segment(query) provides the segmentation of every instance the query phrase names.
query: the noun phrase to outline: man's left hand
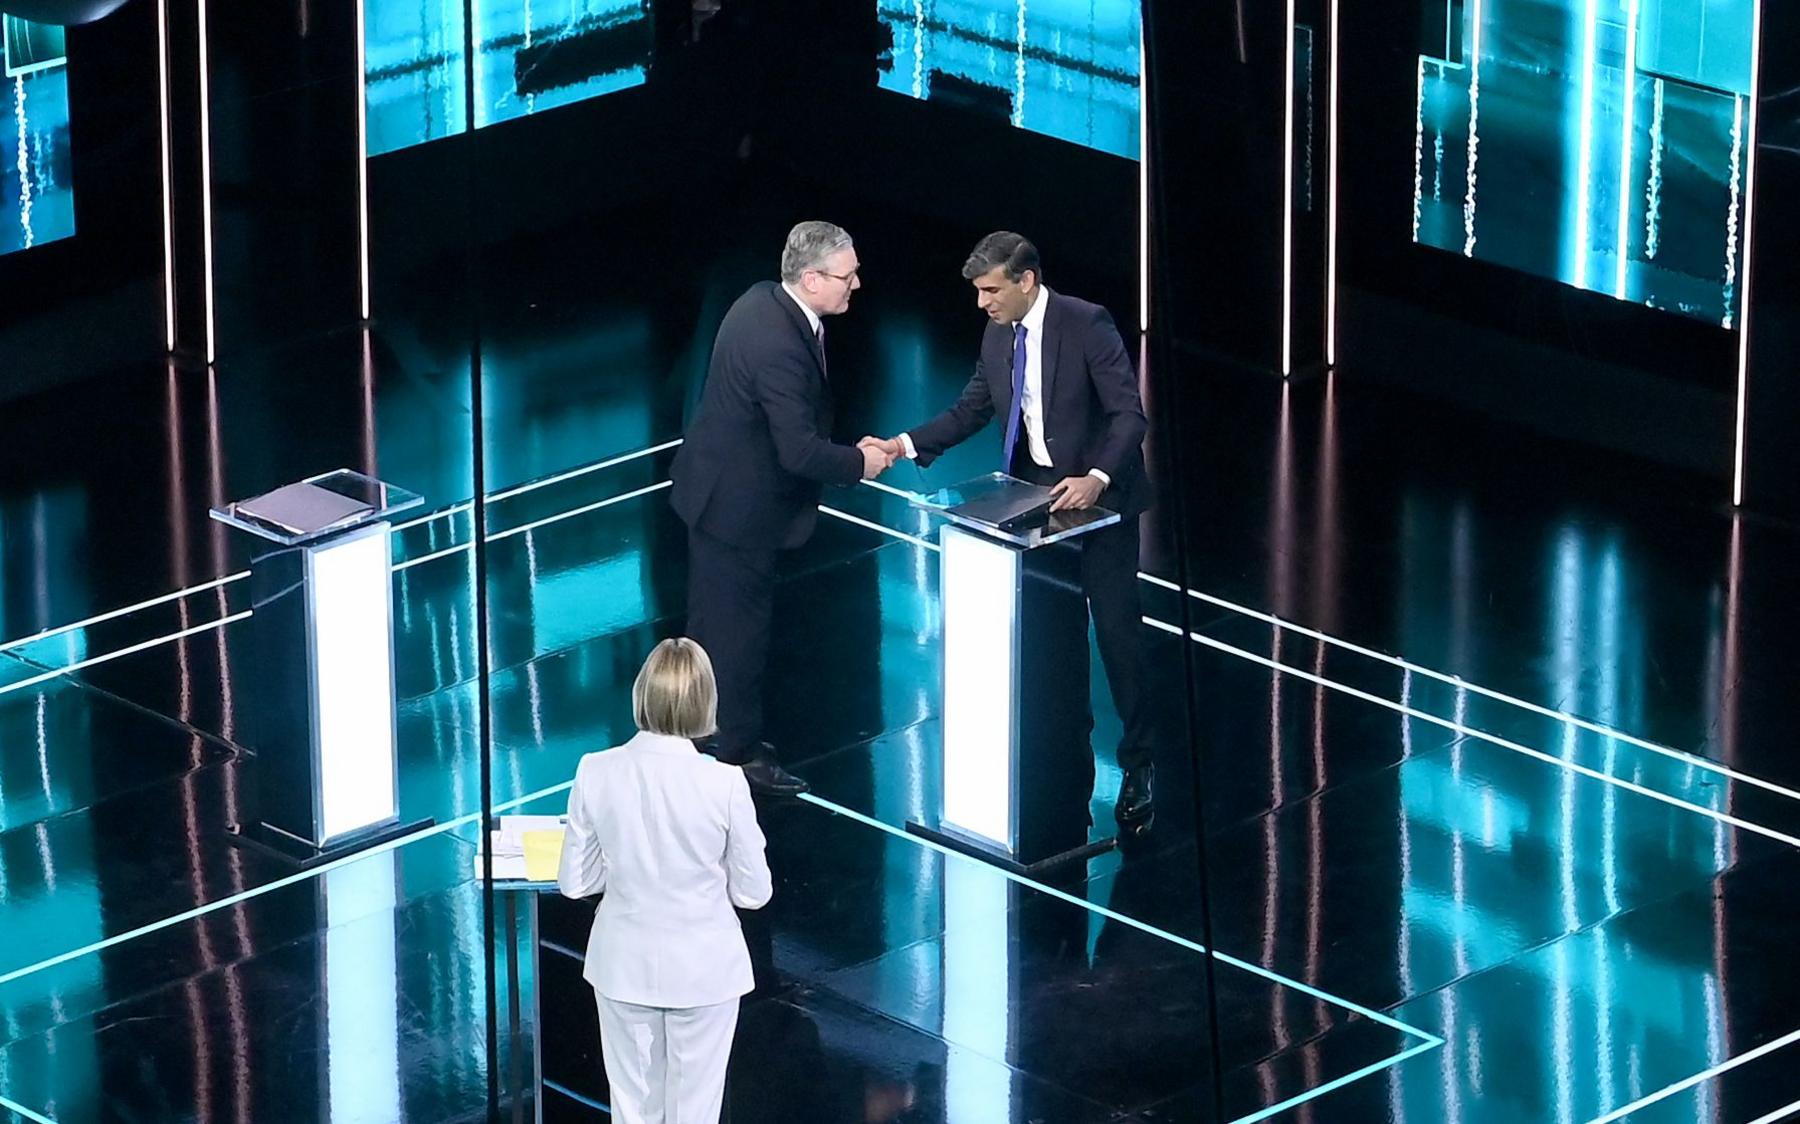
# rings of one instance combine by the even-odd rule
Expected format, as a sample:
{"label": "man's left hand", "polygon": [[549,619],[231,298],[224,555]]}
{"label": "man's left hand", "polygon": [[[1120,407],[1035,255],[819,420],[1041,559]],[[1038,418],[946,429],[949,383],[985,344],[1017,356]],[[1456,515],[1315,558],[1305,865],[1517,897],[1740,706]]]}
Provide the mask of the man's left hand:
{"label": "man's left hand", "polygon": [[1065,510],[1081,510],[1093,507],[1097,502],[1105,486],[1099,479],[1091,475],[1064,478],[1052,488],[1051,495],[1053,500],[1050,510],[1054,512]]}

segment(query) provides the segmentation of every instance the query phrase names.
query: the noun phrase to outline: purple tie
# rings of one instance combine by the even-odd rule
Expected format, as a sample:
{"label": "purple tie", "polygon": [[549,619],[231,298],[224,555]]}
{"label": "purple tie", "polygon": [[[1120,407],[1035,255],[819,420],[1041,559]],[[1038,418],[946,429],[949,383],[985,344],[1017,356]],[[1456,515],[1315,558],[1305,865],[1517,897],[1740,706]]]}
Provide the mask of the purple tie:
{"label": "purple tie", "polygon": [[825,358],[824,337],[824,329],[821,321],[815,331],[816,340],[818,344],[822,375],[828,380],[828,365]]}
{"label": "purple tie", "polygon": [[1026,345],[1027,329],[1021,324],[1016,327],[1012,363],[1012,408],[1004,437],[1002,472],[1010,473],[1013,455],[1019,434],[1023,410],[1023,394],[1026,365]]}

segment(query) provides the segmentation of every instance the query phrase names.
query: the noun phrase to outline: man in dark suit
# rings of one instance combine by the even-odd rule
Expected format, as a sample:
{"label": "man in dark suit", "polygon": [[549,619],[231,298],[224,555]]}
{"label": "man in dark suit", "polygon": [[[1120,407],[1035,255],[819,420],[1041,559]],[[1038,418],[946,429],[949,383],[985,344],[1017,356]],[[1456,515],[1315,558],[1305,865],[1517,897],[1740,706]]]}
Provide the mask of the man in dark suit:
{"label": "man in dark suit", "polygon": [[768,655],[777,551],[802,546],[813,533],[823,484],[851,486],[888,468],[894,459],[873,443],[855,447],[832,442],[832,401],[822,318],[846,312],[859,283],[857,255],[848,233],[828,222],[803,222],[790,231],[781,259],[781,281],[756,283],[730,307],[718,331],[700,404],[672,468],[672,505],[689,529],[688,633],[713,660],[718,686],[718,736],[709,750],[722,761],[742,766],[753,788],[782,795],[804,792],[807,784],[781,767],[763,735],[763,678]]}
{"label": "man in dark suit", "polygon": [[982,238],[961,271],[976,289],[978,307],[989,316],[975,373],[954,405],[923,425],[888,440],[866,439],[892,456],[913,458],[922,466],[977,433],[996,417],[1003,419],[1001,467],[1015,477],[1053,488],[1053,511],[1104,506],[1122,515],[1120,523],[1075,539],[1081,550],[1081,574],[1107,679],[1125,728],[1117,756],[1124,775],[1114,814],[1127,829],[1147,826],[1153,807],[1152,721],[1144,686],[1145,654],[1138,596],[1139,518],[1151,503],[1142,447],[1147,427],[1136,379],[1121,337],[1105,308],[1049,290],[1042,282],[1039,252],[1028,239],[1004,230]]}

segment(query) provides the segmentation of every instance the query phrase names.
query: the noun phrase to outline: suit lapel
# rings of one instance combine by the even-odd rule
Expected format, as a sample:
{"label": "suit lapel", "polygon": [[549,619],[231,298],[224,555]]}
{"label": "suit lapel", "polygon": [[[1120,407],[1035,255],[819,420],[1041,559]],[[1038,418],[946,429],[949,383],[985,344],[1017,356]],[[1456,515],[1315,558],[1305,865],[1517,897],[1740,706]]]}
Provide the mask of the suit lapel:
{"label": "suit lapel", "polygon": [[772,282],[771,295],[783,309],[788,320],[799,334],[820,375],[821,381],[829,387],[829,381],[826,377],[823,355],[810,323],[793,298],[779,282]]}

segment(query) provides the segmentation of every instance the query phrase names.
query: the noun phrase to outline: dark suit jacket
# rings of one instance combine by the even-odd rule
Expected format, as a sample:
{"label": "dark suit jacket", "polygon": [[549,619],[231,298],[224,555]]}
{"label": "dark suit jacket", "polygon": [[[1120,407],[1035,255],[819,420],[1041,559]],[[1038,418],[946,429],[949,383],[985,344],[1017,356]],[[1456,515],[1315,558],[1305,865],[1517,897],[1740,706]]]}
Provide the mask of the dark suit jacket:
{"label": "dark suit jacket", "polygon": [[823,483],[852,486],[862,478],[863,454],[856,448],[831,442],[832,401],[817,343],[804,313],[778,283],[761,281],[741,296],[728,311],[717,333],[701,401],[672,467],[674,509],[688,525],[723,541],[749,548],[793,548],[805,542],[814,528]]}
{"label": "dark suit jacket", "polygon": [[[1043,418],[1047,448],[1058,476],[1080,476],[1097,467],[1113,481],[1097,502],[1129,518],[1149,508],[1151,496],[1141,448],[1147,427],[1136,380],[1123,340],[1105,308],[1050,290],[1044,321],[1045,348],[1042,357]],[[982,339],[977,369],[956,403],[925,424],[908,431],[921,467],[982,429],[991,419],[1011,417],[1013,327],[990,322]],[[1017,441],[1028,440],[1022,427]],[[1003,443],[1005,426],[997,426]]]}

